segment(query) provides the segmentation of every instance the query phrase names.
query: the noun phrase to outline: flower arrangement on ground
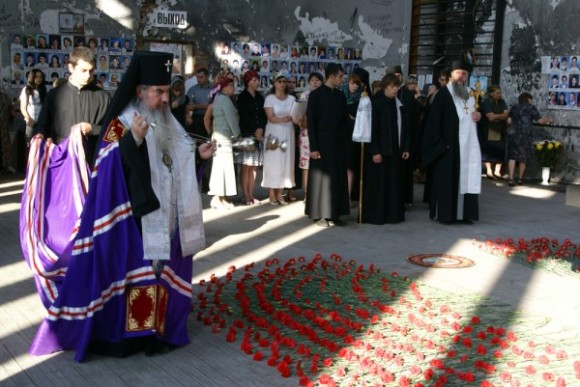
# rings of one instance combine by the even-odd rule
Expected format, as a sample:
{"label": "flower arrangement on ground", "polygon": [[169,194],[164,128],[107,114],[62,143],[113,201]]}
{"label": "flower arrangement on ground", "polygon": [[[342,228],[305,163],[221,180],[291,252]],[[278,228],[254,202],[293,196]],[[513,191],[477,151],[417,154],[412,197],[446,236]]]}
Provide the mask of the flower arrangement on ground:
{"label": "flower arrangement on ground", "polygon": [[256,361],[275,367],[281,377],[296,377],[301,386],[399,386],[418,387],[451,385],[462,386],[538,385],[564,386],[580,381],[580,347],[567,345],[563,348],[526,326],[520,333],[509,327],[516,317],[513,311],[498,307],[475,296],[447,294],[395,273],[383,274],[374,264],[367,267],[333,254],[328,260],[317,254],[311,261],[301,257],[281,261],[275,258],[267,261],[261,270],[252,263],[239,270],[232,266],[224,277],[211,276],[210,281],[201,281],[193,309],[197,314],[197,319]]}
{"label": "flower arrangement on ground", "polygon": [[543,269],[564,275],[580,276],[580,245],[573,243],[570,239],[565,239],[561,242],[556,239],[550,239],[546,237],[540,237],[527,240],[523,237],[516,240],[512,238],[503,239],[487,240],[483,243],[473,240],[474,244],[479,244],[480,249],[495,255],[511,259],[519,262],[531,267]]}
{"label": "flower arrangement on ground", "polygon": [[539,163],[543,167],[547,167],[551,168],[555,166],[559,159],[563,149],[562,145],[559,141],[553,140],[541,140],[543,141],[533,142],[533,152]]}

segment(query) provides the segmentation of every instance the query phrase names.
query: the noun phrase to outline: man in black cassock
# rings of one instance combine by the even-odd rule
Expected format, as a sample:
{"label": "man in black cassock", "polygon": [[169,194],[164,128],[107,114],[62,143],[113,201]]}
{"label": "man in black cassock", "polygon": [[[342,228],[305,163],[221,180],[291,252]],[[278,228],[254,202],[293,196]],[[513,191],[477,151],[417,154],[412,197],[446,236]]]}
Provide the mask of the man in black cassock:
{"label": "man in black cassock", "polygon": [[[414,166],[413,159],[415,156],[415,151],[413,147],[414,142],[413,139],[417,131],[417,103],[413,93],[405,87],[400,87],[397,93],[397,97],[401,103],[405,106],[405,111],[407,123],[407,130],[404,136],[408,136],[410,157],[402,161],[403,186],[404,202],[409,205],[413,203],[414,199]],[[386,75],[393,74],[397,76],[401,85],[403,84],[403,71],[401,65],[396,65],[387,68]],[[407,143],[407,138],[402,140]]]}
{"label": "man in black cassock", "polygon": [[449,224],[457,222],[470,224],[479,219],[478,196],[481,191],[481,154],[478,141],[476,124],[481,118],[481,114],[475,110],[475,100],[470,94],[467,85],[469,74],[471,67],[461,59],[452,63],[451,77],[449,83],[438,91],[431,105],[424,135],[422,154],[424,164],[429,167],[432,174],[432,189],[429,201],[430,207],[430,217],[437,220],[443,224]]}
{"label": "man in black cassock", "polygon": [[[51,90],[46,97],[38,120],[35,126],[35,134],[40,134],[47,138],[51,138],[57,145],[64,138],[68,137],[72,126],[80,123],[82,135],[89,136],[96,127],[100,126],[108,108],[110,98],[107,92],[99,88],[93,83],[94,61],[94,53],[87,47],[76,47],[71,51],[68,67],[71,74],[67,82],[60,86]],[[91,140],[91,145],[87,150],[86,160],[93,160],[94,145]]]}
{"label": "man in black cassock", "polygon": [[365,189],[362,210],[362,222],[374,224],[397,223],[404,221],[404,177],[402,173],[402,162],[409,159],[409,136],[407,136],[407,119],[406,108],[396,96],[401,82],[395,74],[387,74],[382,81],[383,92],[379,92],[373,100],[372,107],[372,134],[366,157],[366,164],[364,172],[364,185]]}
{"label": "man in black cassock", "polygon": [[335,63],[329,63],[325,70],[326,82],[310,94],[307,109],[308,134],[310,146],[310,160],[308,180],[308,188],[305,212],[316,224],[322,227],[347,225],[339,217],[350,213],[345,154],[346,146],[343,134],[344,126],[348,121],[345,96],[338,88],[343,82],[344,72],[341,66]]}

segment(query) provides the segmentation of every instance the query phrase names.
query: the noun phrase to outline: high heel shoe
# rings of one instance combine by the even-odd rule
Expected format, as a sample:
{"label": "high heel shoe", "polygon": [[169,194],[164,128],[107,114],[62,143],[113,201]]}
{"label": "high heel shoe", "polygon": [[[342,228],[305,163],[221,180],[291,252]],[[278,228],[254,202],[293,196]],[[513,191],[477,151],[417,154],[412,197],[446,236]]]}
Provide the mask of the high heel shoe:
{"label": "high heel shoe", "polygon": [[287,203],[282,195],[279,195],[277,198],[277,202],[281,205],[287,205],[288,203],[288,201]]}

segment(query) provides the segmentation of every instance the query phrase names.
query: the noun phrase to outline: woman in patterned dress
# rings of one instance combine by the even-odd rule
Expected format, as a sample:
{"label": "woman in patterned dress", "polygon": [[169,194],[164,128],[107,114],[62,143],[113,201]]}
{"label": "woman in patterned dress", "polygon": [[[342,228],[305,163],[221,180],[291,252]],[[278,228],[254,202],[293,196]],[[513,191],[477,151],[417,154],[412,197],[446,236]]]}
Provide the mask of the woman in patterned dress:
{"label": "woman in patterned dress", "polygon": [[523,184],[523,177],[532,149],[532,129],[534,122],[541,124],[552,124],[551,120],[540,116],[538,109],[533,104],[533,98],[531,94],[524,92],[518,97],[518,104],[514,105],[510,111],[509,115],[511,122],[511,126],[508,130],[508,156],[509,186],[515,186],[514,173],[516,161],[519,163],[519,171],[517,184]]}

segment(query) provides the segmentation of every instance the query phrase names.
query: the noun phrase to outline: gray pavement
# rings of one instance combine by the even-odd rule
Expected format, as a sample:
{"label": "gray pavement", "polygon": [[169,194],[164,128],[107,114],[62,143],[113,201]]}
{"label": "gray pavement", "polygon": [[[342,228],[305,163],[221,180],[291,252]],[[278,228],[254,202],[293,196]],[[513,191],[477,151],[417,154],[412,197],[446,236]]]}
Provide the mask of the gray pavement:
{"label": "gray pavement", "polygon": [[[394,271],[419,279],[430,286],[460,294],[476,294],[503,303],[511,310],[520,312],[528,318],[546,321],[542,329],[553,331],[565,329],[566,339],[580,342],[580,300],[577,296],[578,279],[529,268],[481,251],[474,242],[498,238],[530,238],[543,236],[580,242],[580,208],[565,205],[564,186],[543,187],[536,181],[528,181],[524,186],[508,187],[507,182],[484,181],[480,204],[480,221],[473,225],[442,225],[429,219],[427,206],[420,202],[423,186],[415,184],[416,202],[406,215],[406,223],[378,226],[355,223],[356,211],[344,219],[348,221],[348,227],[319,228],[303,215],[303,203],[299,201],[285,206],[270,206],[265,190],[258,188],[256,194],[263,204],[251,206],[237,205],[232,211],[209,209],[209,198],[204,196],[204,218],[206,230],[207,248],[195,257],[193,283],[212,274],[223,275],[231,264],[238,266],[275,257],[282,259],[301,256],[309,258],[319,253],[326,256],[336,253],[364,264],[372,263],[388,272]],[[18,214],[22,176],[0,178],[0,325],[0,385],[16,386],[85,385],[128,386],[137,385],[240,386],[274,386],[297,385],[297,379],[281,379],[276,370],[263,364],[257,365],[234,345],[227,344],[222,336],[213,335],[190,316],[191,345],[162,356],[148,357],[137,355],[123,360],[94,357],[84,364],[73,363],[71,352],[33,358],[26,353],[43,315],[43,310],[36,295],[32,277],[21,256],[18,234]],[[426,253],[447,253],[468,257],[477,263],[473,267],[461,269],[432,269],[410,264],[405,260],[408,256]]]}

